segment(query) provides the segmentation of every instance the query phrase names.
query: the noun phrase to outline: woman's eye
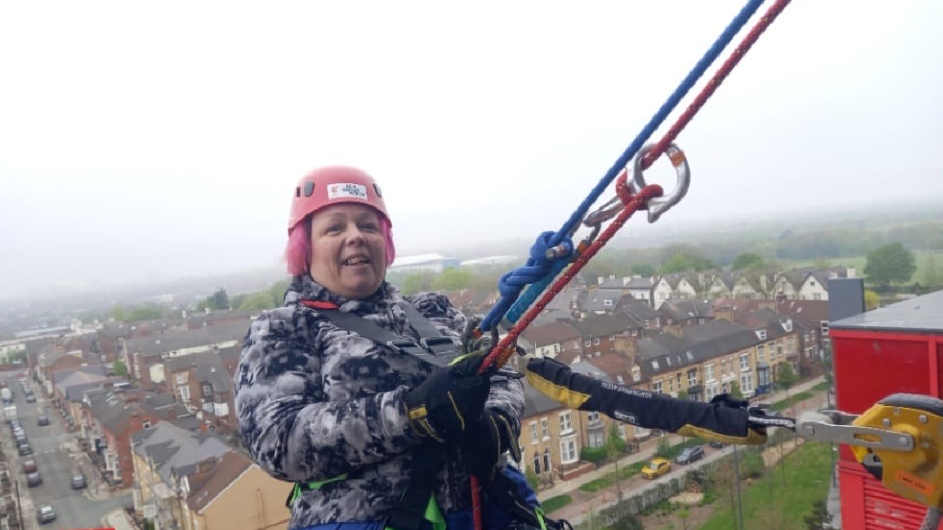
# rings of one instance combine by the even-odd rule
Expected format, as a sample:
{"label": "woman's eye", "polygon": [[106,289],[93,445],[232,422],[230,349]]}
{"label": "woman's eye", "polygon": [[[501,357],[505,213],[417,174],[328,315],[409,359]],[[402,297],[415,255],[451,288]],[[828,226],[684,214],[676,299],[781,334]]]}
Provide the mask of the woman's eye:
{"label": "woman's eye", "polygon": [[326,230],[327,233],[336,233],[341,231],[342,230],[342,226],[338,224],[334,224],[336,225],[330,225]]}
{"label": "woman's eye", "polygon": [[365,223],[360,226],[361,231],[362,230],[371,231],[376,231],[378,230],[378,226],[374,223]]}

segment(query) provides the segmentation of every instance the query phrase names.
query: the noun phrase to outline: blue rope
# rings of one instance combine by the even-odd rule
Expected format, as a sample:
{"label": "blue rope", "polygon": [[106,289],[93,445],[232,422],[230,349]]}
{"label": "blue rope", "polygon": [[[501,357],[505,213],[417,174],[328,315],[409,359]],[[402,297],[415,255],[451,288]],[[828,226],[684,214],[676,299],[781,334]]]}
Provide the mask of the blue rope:
{"label": "blue rope", "polygon": [[[538,292],[533,285],[526,295],[532,302],[561,269],[573,259],[572,252],[549,261],[544,254],[535,254],[535,248],[542,245],[544,249],[561,244],[573,245],[568,234],[574,232],[585,215],[610,184],[634,157],[640,148],[656,130],[759,8],[765,0],[749,0],[709,49],[611,167],[558,232],[544,232],[538,238],[525,265],[503,275],[499,281],[499,291],[501,298],[482,321],[480,328],[486,332],[507,313],[525,285],[546,278]],[[522,314],[524,310],[515,310],[515,318],[512,323]],[[532,296],[529,291],[536,291]]]}

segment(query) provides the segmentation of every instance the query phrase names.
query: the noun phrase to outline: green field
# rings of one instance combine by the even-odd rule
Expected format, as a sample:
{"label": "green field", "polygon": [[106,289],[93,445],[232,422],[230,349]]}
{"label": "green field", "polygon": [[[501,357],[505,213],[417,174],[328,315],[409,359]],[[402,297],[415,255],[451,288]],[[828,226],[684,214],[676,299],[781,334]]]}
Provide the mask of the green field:
{"label": "green field", "polygon": [[[823,260],[832,266],[854,267],[856,272],[856,277],[864,277],[864,271],[867,261],[865,256],[853,256],[855,257],[832,258],[827,258]],[[926,272],[929,261],[930,251],[914,251],[917,268],[910,282],[921,282]],[[816,266],[820,260],[776,260],[780,265],[786,269]],[[933,252],[933,258],[935,262],[938,274],[943,276],[943,252]]]}
{"label": "green field", "polygon": [[[785,458],[785,477],[781,463],[769,470],[765,476],[747,487],[742,493],[744,528],[780,528],[786,530],[806,530],[803,517],[811,513],[813,501],[825,500],[829,488],[831,463],[829,444],[807,443]],[[720,510],[703,525],[699,530],[729,530],[736,527],[733,511],[724,503],[718,503]]]}

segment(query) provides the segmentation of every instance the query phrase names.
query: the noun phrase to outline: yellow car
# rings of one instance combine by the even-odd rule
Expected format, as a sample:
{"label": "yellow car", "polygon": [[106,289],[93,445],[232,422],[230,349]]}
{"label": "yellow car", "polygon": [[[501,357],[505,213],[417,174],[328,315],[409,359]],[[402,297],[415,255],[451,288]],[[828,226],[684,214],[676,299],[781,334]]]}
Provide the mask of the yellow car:
{"label": "yellow car", "polygon": [[641,470],[641,474],[643,478],[651,480],[668,473],[671,468],[671,462],[663,458],[654,458],[650,463]]}

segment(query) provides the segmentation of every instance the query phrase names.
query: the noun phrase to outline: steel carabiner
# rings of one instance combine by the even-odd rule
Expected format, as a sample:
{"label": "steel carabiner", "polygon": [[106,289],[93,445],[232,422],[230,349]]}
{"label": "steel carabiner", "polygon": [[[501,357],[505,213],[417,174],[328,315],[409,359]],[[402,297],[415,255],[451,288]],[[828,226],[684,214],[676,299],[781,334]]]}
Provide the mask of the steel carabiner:
{"label": "steel carabiner", "polygon": [[[676,170],[676,186],[672,193],[650,199],[647,205],[649,223],[654,223],[662,214],[670,209],[679,202],[687,193],[690,182],[690,168],[684,152],[672,142],[665,151],[669,159]],[[642,162],[646,154],[652,150],[655,144],[647,144],[637,154],[635,160],[633,178],[627,185],[634,195],[638,193],[647,185],[642,170]]]}

